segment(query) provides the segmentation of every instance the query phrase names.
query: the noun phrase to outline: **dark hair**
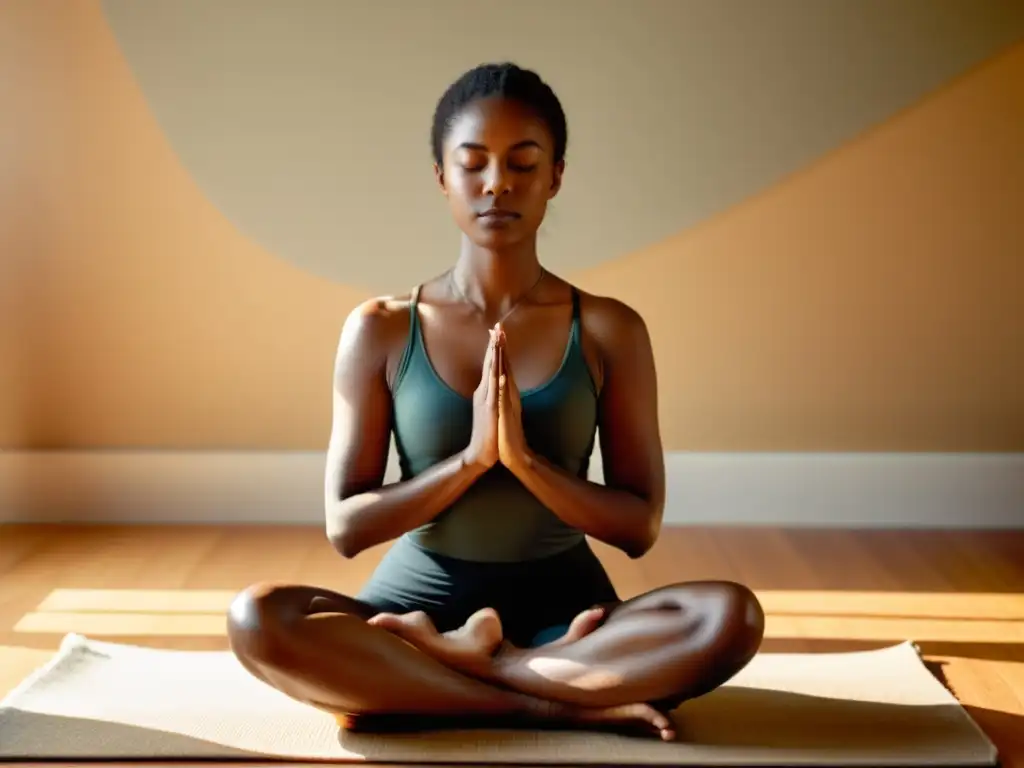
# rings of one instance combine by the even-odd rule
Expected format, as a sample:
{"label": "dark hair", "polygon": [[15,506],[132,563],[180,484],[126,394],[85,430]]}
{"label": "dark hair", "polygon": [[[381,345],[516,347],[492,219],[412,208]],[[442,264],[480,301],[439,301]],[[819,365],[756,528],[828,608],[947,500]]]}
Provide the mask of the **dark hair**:
{"label": "dark hair", "polygon": [[567,143],[567,128],[565,115],[560,102],[551,88],[534,72],[506,61],[506,63],[482,64],[466,72],[448,87],[438,102],[435,110],[431,135],[431,142],[434,158],[438,165],[443,165],[443,142],[451,123],[461,110],[474,101],[496,96],[517,101],[534,110],[547,124],[554,137],[554,162],[564,159]]}

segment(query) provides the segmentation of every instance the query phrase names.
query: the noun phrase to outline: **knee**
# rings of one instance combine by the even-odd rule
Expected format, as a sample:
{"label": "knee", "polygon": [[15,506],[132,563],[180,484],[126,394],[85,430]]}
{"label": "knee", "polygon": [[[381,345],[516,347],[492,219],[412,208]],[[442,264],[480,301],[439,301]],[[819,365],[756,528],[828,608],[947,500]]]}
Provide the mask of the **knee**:
{"label": "knee", "polygon": [[714,597],[710,609],[715,614],[714,618],[721,628],[720,640],[722,651],[742,666],[752,659],[762,645],[765,629],[765,615],[762,605],[752,590],[744,584],[728,581],[716,582],[713,588]]}
{"label": "knee", "polygon": [[259,583],[242,590],[232,600],[227,612],[227,634],[230,647],[234,654],[244,662],[272,663],[281,651],[281,640],[286,630],[287,612],[283,610],[280,589],[271,584]]}

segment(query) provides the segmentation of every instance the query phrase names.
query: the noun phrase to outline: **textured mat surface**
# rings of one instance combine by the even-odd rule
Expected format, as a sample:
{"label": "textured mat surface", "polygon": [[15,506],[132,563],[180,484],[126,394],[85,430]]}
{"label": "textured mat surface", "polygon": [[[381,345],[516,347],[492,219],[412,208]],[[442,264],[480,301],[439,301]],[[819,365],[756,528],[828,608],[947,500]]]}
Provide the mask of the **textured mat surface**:
{"label": "textured mat surface", "polygon": [[342,732],[330,715],[299,704],[253,678],[226,652],[168,651],[102,642],[70,634],[52,659],[0,702],[0,759],[188,759],[197,758],[460,763],[554,763],[599,764],[892,766],[915,765],[995,765],[995,748],[946,688],[931,675],[909,642],[875,651],[834,654],[762,654],[726,686],[675,711],[679,737],[676,744],[603,733],[477,730],[382,735]]}

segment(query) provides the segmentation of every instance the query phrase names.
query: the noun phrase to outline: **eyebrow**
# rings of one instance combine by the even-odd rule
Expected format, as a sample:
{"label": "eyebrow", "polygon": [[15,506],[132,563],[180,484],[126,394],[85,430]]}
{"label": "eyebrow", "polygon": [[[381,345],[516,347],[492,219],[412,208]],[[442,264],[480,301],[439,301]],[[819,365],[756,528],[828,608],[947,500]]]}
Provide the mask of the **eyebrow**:
{"label": "eyebrow", "polygon": [[[533,140],[524,140],[513,145],[510,149],[510,151],[529,147],[534,147],[538,149],[543,149],[539,143]],[[460,149],[466,149],[486,151],[487,147],[482,144],[469,142],[465,142],[456,147]]]}

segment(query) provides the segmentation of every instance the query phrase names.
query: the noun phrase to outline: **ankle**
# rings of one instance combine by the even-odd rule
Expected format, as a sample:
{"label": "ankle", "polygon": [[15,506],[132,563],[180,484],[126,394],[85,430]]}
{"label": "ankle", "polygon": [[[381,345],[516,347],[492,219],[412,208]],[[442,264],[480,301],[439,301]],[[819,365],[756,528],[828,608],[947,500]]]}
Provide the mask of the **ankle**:
{"label": "ankle", "polygon": [[489,667],[488,680],[494,683],[505,685],[520,676],[523,669],[531,654],[531,649],[520,648],[505,639],[491,659]]}

